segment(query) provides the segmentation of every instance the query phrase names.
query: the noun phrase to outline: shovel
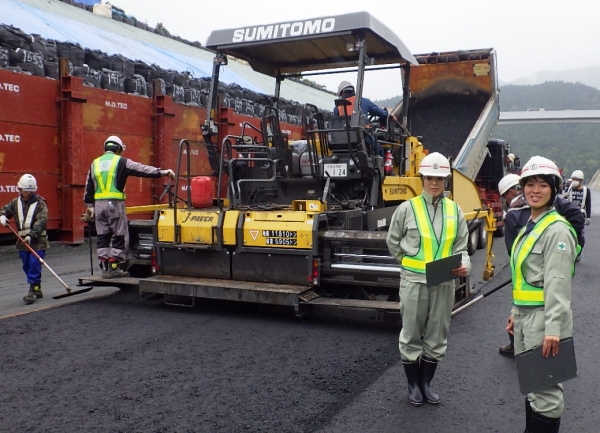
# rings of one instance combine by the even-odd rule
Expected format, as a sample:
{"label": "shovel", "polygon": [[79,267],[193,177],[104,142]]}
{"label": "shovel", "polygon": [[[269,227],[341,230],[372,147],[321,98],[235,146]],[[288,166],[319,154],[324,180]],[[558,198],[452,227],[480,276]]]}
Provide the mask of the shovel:
{"label": "shovel", "polygon": [[66,289],[67,293],[61,295],[53,296],[53,299],[61,299],[66,297],[84,293],[94,289],[91,287],[75,291],[72,290],[49,266],[35,251],[28,243],[24,241],[22,237],[9,225],[7,227],[12,231],[19,240],[39,261],[43,265],[55,276]]}

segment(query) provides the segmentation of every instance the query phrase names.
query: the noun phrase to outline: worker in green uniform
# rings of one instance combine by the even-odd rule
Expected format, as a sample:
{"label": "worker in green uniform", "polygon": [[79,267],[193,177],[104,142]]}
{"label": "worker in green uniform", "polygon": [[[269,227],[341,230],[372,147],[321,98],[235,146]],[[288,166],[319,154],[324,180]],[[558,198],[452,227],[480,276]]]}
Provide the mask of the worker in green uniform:
{"label": "worker in green uniform", "polygon": [[[559,351],[560,339],[572,336],[573,318],[570,306],[571,294],[571,280],[578,251],[577,236],[573,228],[552,206],[560,189],[561,177],[558,168],[551,160],[535,155],[523,166],[520,182],[523,188],[525,199],[532,212],[526,226],[522,228],[513,244],[510,259],[513,287],[513,306],[507,330],[514,334],[514,348],[517,353],[542,345],[542,356],[555,356]],[[526,398],[526,433],[555,433],[559,431],[561,416],[564,410],[563,387],[559,384],[530,394]]]}
{"label": "worker in green uniform", "polygon": [[461,267],[451,270],[455,277],[467,277],[471,264],[467,250],[468,230],[463,213],[455,202],[443,196],[451,171],[448,159],[436,151],[423,158],[419,170],[423,185],[422,194],[398,206],[392,218],[387,236],[387,244],[391,253],[401,265],[400,295],[402,324],[399,340],[399,348],[408,384],[408,397],[413,406],[420,406],[424,399],[433,404],[440,403],[439,395],[430,387],[438,362],[444,359],[447,347],[447,338],[455,295],[455,281],[451,280],[429,288],[426,283],[425,263],[456,254],[462,254]]}

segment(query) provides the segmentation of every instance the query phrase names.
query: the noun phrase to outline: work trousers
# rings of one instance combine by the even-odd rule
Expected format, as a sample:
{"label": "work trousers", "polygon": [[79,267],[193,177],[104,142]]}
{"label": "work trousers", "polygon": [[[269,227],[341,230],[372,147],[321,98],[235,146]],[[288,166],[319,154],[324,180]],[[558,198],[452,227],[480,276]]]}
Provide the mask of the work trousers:
{"label": "work trousers", "polygon": [[127,254],[127,239],[128,227],[125,203],[123,200],[96,200],[95,205],[95,224],[97,236],[97,254],[100,259],[112,259],[120,263],[125,262]]}
{"label": "work trousers", "polygon": [[455,296],[455,285],[453,281],[429,288],[423,283],[411,282],[401,278],[400,287],[400,294],[402,325],[399,340],[400,353],[403,360],[411,362],[418,360],[422,355],[441,362],[445,357],[447,346],[447,339]]}
{"label": "work trousers", "polygon": [[[529,310],[521,308],[518,312],[513,312],[514,322],[514,348],[516,353],[531,349],[542,344],[545,336],[545,313],[543,309],[538,308]],[[536,392],[527,395],[527,397],[534,412],[539,413],[547,417],[554,418],[560,418],[564,410],[564,405],[563,388],[562,383]],[[561,339],[572,336],[573,326],[573,321],[572,312],[569,310],[568,318],[561,327]]]}
{"label": "work trousers", "polygon": [[[19,256],[22,262],[22,268],[26,276],[28,284],[37,284],[41,283],[41,277],[42,265],[35,255],[28,251],[19,251]],[[46,250],[35,250],[39,257],[43,259],[45,255]]]}

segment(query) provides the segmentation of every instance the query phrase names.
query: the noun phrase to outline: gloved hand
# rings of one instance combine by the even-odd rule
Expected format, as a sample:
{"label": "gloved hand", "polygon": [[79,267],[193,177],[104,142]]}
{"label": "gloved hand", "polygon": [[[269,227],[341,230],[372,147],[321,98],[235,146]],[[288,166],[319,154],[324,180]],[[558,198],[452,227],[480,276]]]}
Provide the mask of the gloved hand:
{"label": "gloved hand", "polygon": [[94,219],[94,207],[87,207],[87,208],[81,219],[85,222],[93,221]]}
{"label": "gloved hand", "polygon": [[29,236],[25,236],[23,239],[24,243],[25,243],[30,245],[31,243],[31,237]]}
{"label": "gloved hand", "polygon": [[586,218],[585,223],[585,225],[589,225],[590,223],[590,218]]}
{"label": "gloved hand", "polygon": [[173,179],[175,178],[175,174],[173,170],[169,169],[165,169],[167,170],[160,170],[160,174],[163,176],[167,176]]}
{"label": "gloved hand", "polygon": [[0,222],[4,227],[8,226],[8,219],[5,215],[1,215],[0,218]]}

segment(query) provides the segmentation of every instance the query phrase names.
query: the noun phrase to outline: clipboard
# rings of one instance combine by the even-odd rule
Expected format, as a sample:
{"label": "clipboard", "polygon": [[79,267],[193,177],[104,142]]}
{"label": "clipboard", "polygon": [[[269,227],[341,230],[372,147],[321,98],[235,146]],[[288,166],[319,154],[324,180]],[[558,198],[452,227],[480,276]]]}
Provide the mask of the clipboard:
{"label": "clipboard", "polygon": [[516,367],[521,393],[524,395],[544,389],[548,387],[565,381],[577,377],[577,368],[573,340],[571,336],[560,341],[559,350],[558,355],[546,357],[542,356],[542,347],[541,345],[531,349],[515,354]]}
{"label": "clipboard", "polygon": [[462,254],[456,254],[451,256],[436,260],[426,263],[426,283],[429,288],[437,285],[457,278],[456,276],[451,273],[451,270],[455,269],[461,266],[462,260]]}

